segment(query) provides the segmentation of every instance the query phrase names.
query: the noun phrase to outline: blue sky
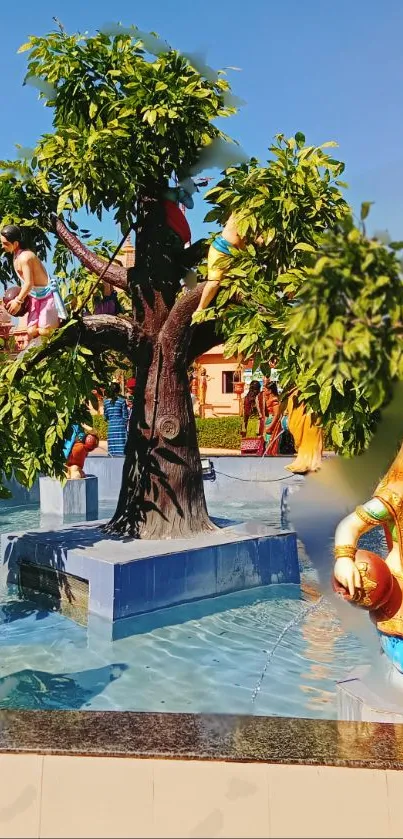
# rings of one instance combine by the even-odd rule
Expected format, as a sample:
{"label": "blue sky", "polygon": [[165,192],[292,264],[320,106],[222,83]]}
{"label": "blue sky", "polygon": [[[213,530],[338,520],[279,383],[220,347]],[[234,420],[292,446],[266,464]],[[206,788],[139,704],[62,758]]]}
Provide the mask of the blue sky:
{"label": "blue sky", "polygon": [[[393,238],[403,239],[403,52],[402,48],[403,0],[333,0],[307,0],[303,3],[292,0],[282,4],[277,0],[219,0],[152,0],[139,4],[123,0],[112,3],[101,0],[70,0],[69,5],[59,0],[20,0],[19,4],[3,4],[1,15],[2,47],[0,54],[0,155],[2,159],[15,156],[14,143],[33,147],[40,135],[50,127],[50,112],[38,103],[34,89],[22,87],[26,56],[16,54],[18,47],[32,34],[43,34],[55,27],[52,16],[56,15],[69,31],[94,31],[108,21],[136,24],[141,29],[156,31],[176,48],[190,52],[205,51],[209,64],[217,68],[233,64],[243,71],[229,74],[233,92],[248,102],[236,117],[225,121],[225,130],[239,141],[248,153],[264,161],[271,138],[279,131],[289,135],[301,129],[310,143],[338,140],[337,156],[347,163],[345,178],[350,185],[349,199],[357,209],[362,200],[375,201],[369,224],[370,229],[388,229]],[[195,208],[188,216],[194,238],[207,231],[202,224],[205,208],[199,197]],[[112,224],[106,220],[103,231],[106,236],[118,236]],[[100,225],[94,221],[92,228],[98,234]]]}

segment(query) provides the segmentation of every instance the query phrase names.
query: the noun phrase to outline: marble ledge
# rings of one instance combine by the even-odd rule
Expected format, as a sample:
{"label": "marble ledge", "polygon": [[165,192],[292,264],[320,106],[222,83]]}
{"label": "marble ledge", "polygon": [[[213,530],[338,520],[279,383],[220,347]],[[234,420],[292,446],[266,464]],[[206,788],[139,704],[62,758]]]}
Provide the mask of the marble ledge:
{"label": "marble ledge", "polygon": [[0,710],[0,753],[29,753],[63,755],[130,757],[209,760],[338,766],[377,769],[403,769],[403,727],[399,725],[251,716],[126,712],[64,711],[20,711]]}

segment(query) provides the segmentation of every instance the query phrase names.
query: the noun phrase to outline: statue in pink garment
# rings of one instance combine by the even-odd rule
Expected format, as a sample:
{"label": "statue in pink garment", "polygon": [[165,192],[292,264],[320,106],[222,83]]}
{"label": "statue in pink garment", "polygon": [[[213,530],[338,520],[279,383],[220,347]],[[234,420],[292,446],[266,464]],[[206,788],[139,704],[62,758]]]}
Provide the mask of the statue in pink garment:
{"label": "statue in pink garment", "polygon": [[37,256],[24,245],[22,229],[16,225],[6,225],[0,232],[1,246],[4,251],[12,255],[14,269],[21,282],[21,287],[17,295],[9,302],[5,304],[10,315],[15,316],[21,314],[25,301],[28,302],[28,312],[27,331],[30,340],[39,336],[48,337],[60,324],[61,320],[67,319],[67,313],[59,292],[57,281],[50,278],[44,266]]}

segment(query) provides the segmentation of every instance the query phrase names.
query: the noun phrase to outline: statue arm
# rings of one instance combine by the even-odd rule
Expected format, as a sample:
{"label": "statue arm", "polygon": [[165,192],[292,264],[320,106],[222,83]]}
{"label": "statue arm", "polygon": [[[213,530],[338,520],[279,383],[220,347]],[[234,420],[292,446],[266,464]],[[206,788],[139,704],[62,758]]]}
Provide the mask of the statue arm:
{"label": "statue arm", "polygon": [[391,517],[389,512],[379,499],[373,498],[364,505],[357,507],[355,511],[343,519],[336,528],[334,553],[335,557],[334,575],[337,581],[346,588],[353,598],[356,589],[361,587],[361,581],[359,573],[354,561],[358,541],[360,536],[383,523],[390,521]]}
{"label": "statue arm", "polygon": [[334,549],[335,563],[333,572],[335,578],[345,589],[349,591],[350,596],[354,597],[355,591],[361,587],[361,580],[359,572],[354,561],[358,540],[361,534],[370,529],[370,525],[366,525],[358,516],[355,511],[342,520],[336,528]]}
{"label": "statue arm", "polygon": [[351,546],[355,548],[361,535],[379,525],[385,523],[390,522],[392,518],[389,511],[379,498],[373,498],[362,506],[358,506],[354,512],[350,514],[341,521],[338,526],[335,533],[335,546],[340,549],[340,546]]}

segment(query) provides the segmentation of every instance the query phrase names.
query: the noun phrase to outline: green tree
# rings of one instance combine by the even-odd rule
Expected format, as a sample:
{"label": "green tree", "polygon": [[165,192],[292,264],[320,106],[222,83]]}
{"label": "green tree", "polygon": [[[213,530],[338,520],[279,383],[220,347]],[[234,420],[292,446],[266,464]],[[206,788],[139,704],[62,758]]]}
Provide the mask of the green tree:
{"label": "green tree", "polygon": [[[109,531],[145,538],[186,536],[213,528],[207,515],[187,370],[196,357],[224,339],[228,355],[237,350],[263,364],[272,353],[281,356],[286,387],[298,387],[309,409],[318,411],[331,426],[335,445],[351,453],[366,444],[378,410],[388,397],[391,378],[401,375],[398,342],[401,319],[400,267],[392,247],[368,242],[362,230],[354,227],[339,179],[344,167],[322,148],[306,147],[302,133],[290,139],[278,136],[265,166],[254,160],[227,168],[220,183],[207,196],[213,207],[207,218],[223,223],[233,211],[248,246],[228,263],[228,275],[215,302],[196,325],[191,322],[204,285],[183,294],[180,281],[193,265],[203,274],[206,243],[198,242],[186,249],[168,225],[164,205],[165,189],[174,182],[188,183],[188,178],[232,148],[214,121],[236,111],[225,74],[198,65],[155,37],[117,27],[116,32],[85,36],[54,32],[42,38],[34,37],[21,49],[29,51],[28,75],[53,113],[53,131],[40,139],[30,163],[3,163],[0,181],[0,215],[9,222],[29,218],[38,253],[49,246],[48,233],[53,228],[62,243],[56,252],[57,269],[69,278],[66,247],[92,275],[100,275],[106,267],[105,254],[95,253],[80,241],[71,214],[82,208],[100,217],[110,210],[125,233],[133,224],[136,238],[136,265],[128,271],[113,263],[104,278],[130,295],[131,315],[120,317],[80,314],[77,304],[69,322],[40,348],[34,347],[5,368],[0,379],[0,421],[7,430],[0,444],[1,463],[6,476],[13,470],[23,483],[31,483],[39,471],[60,476],[63,472],[62,441],[70,417],[102,377],[110,353],[119,353],[137,367],[137,386],[117,511],[108,526]],[[75,273],[72,295],[84,301],[90,277]],[[382,385],[368,384],[368,365],[375,358]],[[10,270],[3,265],[2,279],[8,280]],[[263,246],[253,244],[261,234]]]}

